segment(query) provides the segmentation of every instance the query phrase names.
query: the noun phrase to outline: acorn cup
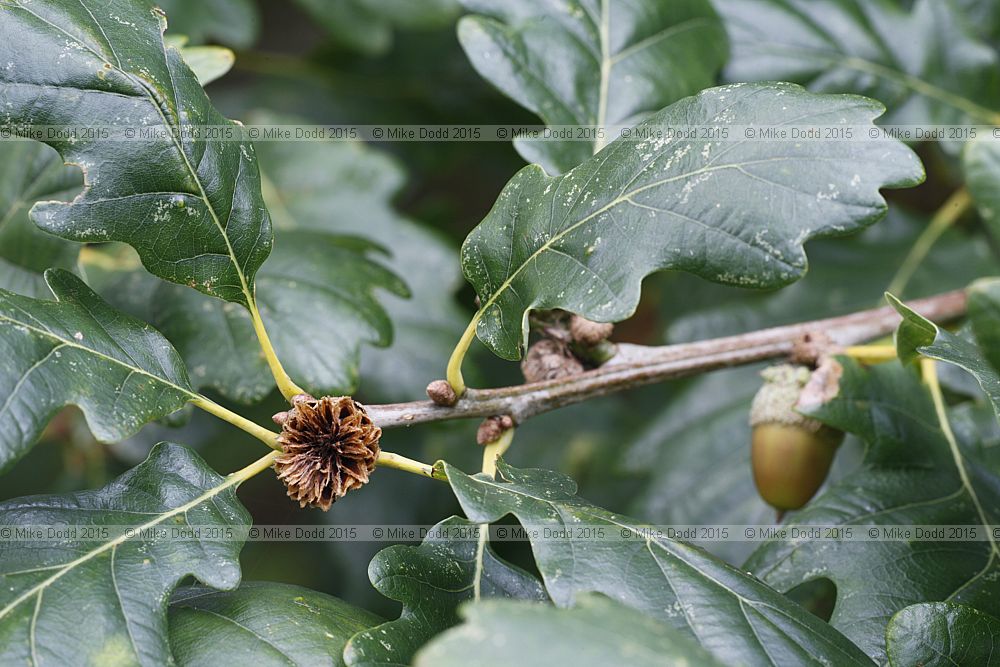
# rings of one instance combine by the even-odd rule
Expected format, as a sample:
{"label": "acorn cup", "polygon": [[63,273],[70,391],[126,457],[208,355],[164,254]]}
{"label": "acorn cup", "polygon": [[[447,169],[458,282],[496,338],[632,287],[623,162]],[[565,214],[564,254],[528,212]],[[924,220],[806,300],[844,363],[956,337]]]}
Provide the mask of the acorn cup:
{"label": "acorn cup", "polygon": [[[780,512],[802,508],[816,493],[827,477],[837,449],[844,439],[844,433],[797,412],[795,408],[805,388],[814,374],[804,367],[785,364],[769,368],[762,372],[765,382],[753,400],[750,421],[752,428],[752,465],[755,484],[762,499]],[[814,380],[829,381],[828,377],[816,377]],[[832,391],[836,392],[835,376]]]}

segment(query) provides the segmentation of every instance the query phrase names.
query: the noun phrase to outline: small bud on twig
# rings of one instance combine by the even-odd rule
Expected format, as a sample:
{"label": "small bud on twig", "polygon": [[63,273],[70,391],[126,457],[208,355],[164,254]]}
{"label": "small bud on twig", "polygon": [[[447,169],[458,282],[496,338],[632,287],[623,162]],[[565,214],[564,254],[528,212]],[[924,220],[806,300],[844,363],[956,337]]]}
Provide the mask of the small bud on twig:
{"label": "small bud on twig", "polygon": [[479,427],[477,433],[477,440],[478,444],[484,446],[493,443],[500,439],[504,432],[514,427],[513,419],[508,415],[490,417],[484,420]]}
{"label": "small bud on twig", "polygon": [[788,360],[793,364],[799,364],[815,368],[823,358],[835,352],[836,347],[832,340],[827,334],[820,331],[810,331],[797,338],[794,342],[792,351]]}
{"label": "small bud on twig", "polygon": [[436,404],[440,406],[449,407],[453,406],[458,402],[458,397],[450,383],[445,380],[436,380],[427,385],[426,392],[429,398]]}

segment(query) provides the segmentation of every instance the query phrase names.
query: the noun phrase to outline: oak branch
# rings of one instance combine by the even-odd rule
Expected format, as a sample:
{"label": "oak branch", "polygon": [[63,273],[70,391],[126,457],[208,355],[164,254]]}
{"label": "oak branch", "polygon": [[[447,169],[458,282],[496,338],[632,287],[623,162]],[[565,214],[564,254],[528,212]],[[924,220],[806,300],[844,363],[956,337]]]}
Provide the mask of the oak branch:
{"label": "oak branch", "polygon": [[[842,316],[765,329],[743,334],[683,344],[660,346],[618,345],[617,355],[599,368],[562,379],[491,389],[470,389],[451,407],[439,406],[430,400],[367,406],[367,411],[376,424],[384,429],[448,420],[508,415],[518,424],[536,415],[589,399],[652,383],[789,356],[796,342],[808,334],[824,333],[836,346],[849,346],[880,338],[894,331],[900,320],[899,314],[887,306]],[[966,311],[966,293],[958,290],[907,303],[924,317],[937,322],[946,322],[961,317]]]}

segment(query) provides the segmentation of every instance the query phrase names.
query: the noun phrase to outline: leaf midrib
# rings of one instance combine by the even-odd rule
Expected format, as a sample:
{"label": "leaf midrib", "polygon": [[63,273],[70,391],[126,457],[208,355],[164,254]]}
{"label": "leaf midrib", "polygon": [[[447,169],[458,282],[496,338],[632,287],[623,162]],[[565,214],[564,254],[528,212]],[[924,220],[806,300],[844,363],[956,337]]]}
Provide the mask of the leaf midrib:
{"label": "leaf midrib", "polygon": [[[102,545],[69,562],[56,567],[61,568],[58,572],[25,591],[11,602],[0,610],[0,620],[25,601],[47,589],[50,585],[75,568],[95,558],[101,554],[122,544],[131,538],[123,532],[121,536]],[[243,476],[236,473],[225,478],[222,483],[206,491],[190,501],[178,507],[158,515],[156,519],[151,520],[135,528],[133,534],[137,535],[179,514],[185,513],[203,503],[212,499],[219,494],[243,481]],[[261,462],[268,461],[279,453],[274,452],[262,458]]]}
{"label": "leaf midrib", "polygon": [[[604,213],[621,204],[632,202],[631,198],[649,189],[662,186],[670,183],[708,173],[730,169],[739,170],[749,164],[790,159],[797,159],[792,156],[784,156],[762,160],[755,160],[747,162],[725,164],[706,167],[649,183],[626,193],[622,192],[606,204],[554,235],[524,259],[483,304],[474,319],[478,323],[487,310],[494,305],[501,294],[511,288],[514,280],[525,267],[567,235]],[[802,159],[821,161],[825,159],[817,156],[803,156]],[[761,252],[767,252],[740,239],[740,240],[747,246]],[[667,209],[663,209],[665,213],[674,211]],[[558,180],[566,177],[559,175]],[[648,169],[648,165],[641,170]]]}
{"label": "leaf midrib", "polygon": [[39,328],[34,326],[4,315],[0,315],[0,321],[8,322],[16,326],[22,327],[45,338],[57,341],[64,347],[74,348],[110,363],[127,369],[133,373],[146,376],[181,393],[193,399],[197,399],[201,396],[194,391],[176,384],[169,380],[145,370],[137,366],[132,366],[125,362],[71,340],[63,338],[48,330]]}
{"label": "leaf midrib", "polygon": [[289,665],[296,667],[298,664],[284,649],[271,641],[256,631],[232,618],[210,609],[202,607],[181,605],[179,608],[191,611],[197,614],[204,614],[215,617],[226,623],[231,625],[249,635],[265,645],[271,648]]}
{"label": "leaf midrib", "polygon": [[[236,257],[235,252],[227,232],[210,200],[198,174],[194,169],[175,133],[171,132],[171,142],[181,157],[192,181],[198,187],[198,193],[193,193],[201,199],[209,212],[226,245],[228,254],[241,283],[241,290],[250,304],[254,298],[242,268]],[[84,41],[21,4],[11,5],[3,2],[2,6],[12,9],[19,9],[33,16],[39,21],[60,32],[86,48],[90,53],[143,90],[150,104],[155,109],[165,127],[174,127],[173,123],[169,122],[161,107],[155,90],[149,82],[122,69],[121,64],[115,65]],[[176,88],[167,52],[167,46],[160,35],[164,58],[164,66],[170,79],[170,83],[176,97]],[[82,0],[78,0],[91,17],[96,27],[107,37],[100,23]],[[109,39],[108,45],[114,55],[115,51]],[[238,184],[238,176],[233,185],[235,191]],[[239,168],[242,169],[242,157]]]}
{"label": "leaf midrib", "polygon": [[[638,532],[639,523],[631,524],[623,523],[612,518],[608,511],[590,505],[576,497],[564,502],[562,506],[574,509],[617,527],[628,529],[634,532]],[[542,503],[554,509],[559,517],[560,525],[567,526],[558,503],[553,500],[537,496],[522,490],[510,483],[500,483],[495,480],[476,478],[479,482],[492,486],[498,490]],[[745,597],[722,582],[709,575],[699,571],[699,575],[712,582],[735,597],[752,605],[762,604],[770,607],[767,602],[755,601]],[[650,546],[654,543],[666,552],[690,565],[676,554],[668,549],[658,540],[648,537],[644,540],[651,555],[657,560]],[[686,544],[676,541],[671,541],[672,545],[682,548],[690,548]]]}
{"label": "leaf midrib", "polygon": [[482,580],[485,570],[484,564],[486,546],[488,538],[489,523],[478,524],[479,534],[477,540],[477,545],[474,557],[473,588],[474,594],[473,599],[478,602],[481,599],[482,591]]}
{"label": "leaf midrib", "polygon": [[[677,559],[686,566],[696,571],[699,576],[733,596],[742,606],[746,603],[751,609],[766,608],[780,615],[826,645],[843,654],[841,647],[830,641],[825,637],[817,634],[799,620],[765,600],[754,600],[746,597],[716,578],[704,572],[659,541],[646,536],[645,541],[646,549],[669,585],[670,581],[652,545],[656,545],[661,553]],[[506,492],[545,504],[555,511],[562,526],[567,526],[560,508],[565,507],[580,511],[617,527],[634,531],[640,524],[627,524],[613,519],[610,512],[589,504],[575,496],[561,505],[554,500],[533,495],[517,487],[511,483],[501,483],[494,479],[476,477],[476,481],[493,487],[502,492]],[[692,549],[691,546],[679,541],[669,541],[677,550]],[[748,626],[753,630],[753,624],[744,612],[744,617]],[[779,629],[791,642],[795,639],[784,630]]]}

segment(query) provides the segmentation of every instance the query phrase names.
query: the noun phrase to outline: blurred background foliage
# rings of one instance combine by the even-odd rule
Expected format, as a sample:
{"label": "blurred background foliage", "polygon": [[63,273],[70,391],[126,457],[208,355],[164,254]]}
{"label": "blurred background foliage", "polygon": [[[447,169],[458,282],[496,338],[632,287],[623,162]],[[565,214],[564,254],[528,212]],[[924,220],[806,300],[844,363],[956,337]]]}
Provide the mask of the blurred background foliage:
{"label": "blurred background foliage", "polygon": [[[234,69],[206,89],[225,115],[245,121],[363,124],[535,123],[536,118],[489,86],[471,67],[456,38],[455,21],[461,10],[455,0],[161,0],[174,35],[188,37],[190,45],[221,44],[236,52]],[[460,242],[491,208],[497,194],[524,162],[509,143],[401,142],[367,146],[329,143],[262,144],[258,146],[267,197],[276,227],[328,225],[338,231],[370,238],[389,252],[385,263],[406,281],[414,295],[410,301],[380,293],[395,326],[395,342],[387,349],[364,348],[357,395],[363,403],[419,399],[427,382],[441,375],[449,352],[472,313],[474,294],[461,279],[458,258]],[[521,428],[507,460],[516,466],[558,469],[575,477],[584,498],[653,523],[769,522],[773,516],[755,494],[749,467],[747,408],[758,383],[757,368],[745,368],[657,386],[544,415]],[[818,241],[809,245],[811,271],[803,281],[773,294],[715,286],[686,274],[662,273],[647,279],[638,314],[617,328],[616,340],[649,344],[689,341],[874,307],[931,215],[963,179],[954,157],[934,143],[919,147],[930,177],[920,188],[890,193],[893,205],[889,218],[850,240]],[[201,413],[178,415],[168,424],[151,425],[129,441],[108,446],[95,443],[76,412],[68,409],[47,431],[43,441],[2,480],[1,498],[97,487],[144,459],[152,444],[165,439],[189,444],[220,472],[236,469],[258,454],[255,443],[236,430]],[[273,476],[262,475],[241,487],[240,496],[259,524],[434,523],[459,510],[448,487],[385,469],[365,489],[337,503],[329,513],[297,509]],[[249,543],[243,552],[244,579],[284,581],[324,591],[391,618],[397,609],[372,588],[365,575],[370,559],[385,543]],[[904,297],[916,297],[959,287],[996,270],[996,246],[969,215],[943,237],[909,283]],[[388,449],[426,461],[444,458],[466,471],[478,469],[481,453],[475,442],[476,422],[442,424],[387,432],[382,442]],[[518,366],[498,361],[480,348],[467,368],[475,384],[494,386],[521,382]],[[82,271],[119,306],[142,314],[147,296],[103,275],[101,261],[84,261]],[[1000,13],[970,1],[970,23],[995,44]],[[235,408],[265,424],[283,403],[274,395],[256,406]],[[734,564],[743,562],[751,545],[717,543],[708,547]],[[832,479],[857,465],[859,447],[845,446]],[[70,175],[52,174],[49,191],[59,197],[77,185]],[[496,549],[528,568],[531,561],[506,544]],[[27,216],[15,206],[8,215],[13,222]],[[24,164],[25,157],[9,154],[4,162]],[[976,411],[968,409],[968,424],[976,423]]]}

